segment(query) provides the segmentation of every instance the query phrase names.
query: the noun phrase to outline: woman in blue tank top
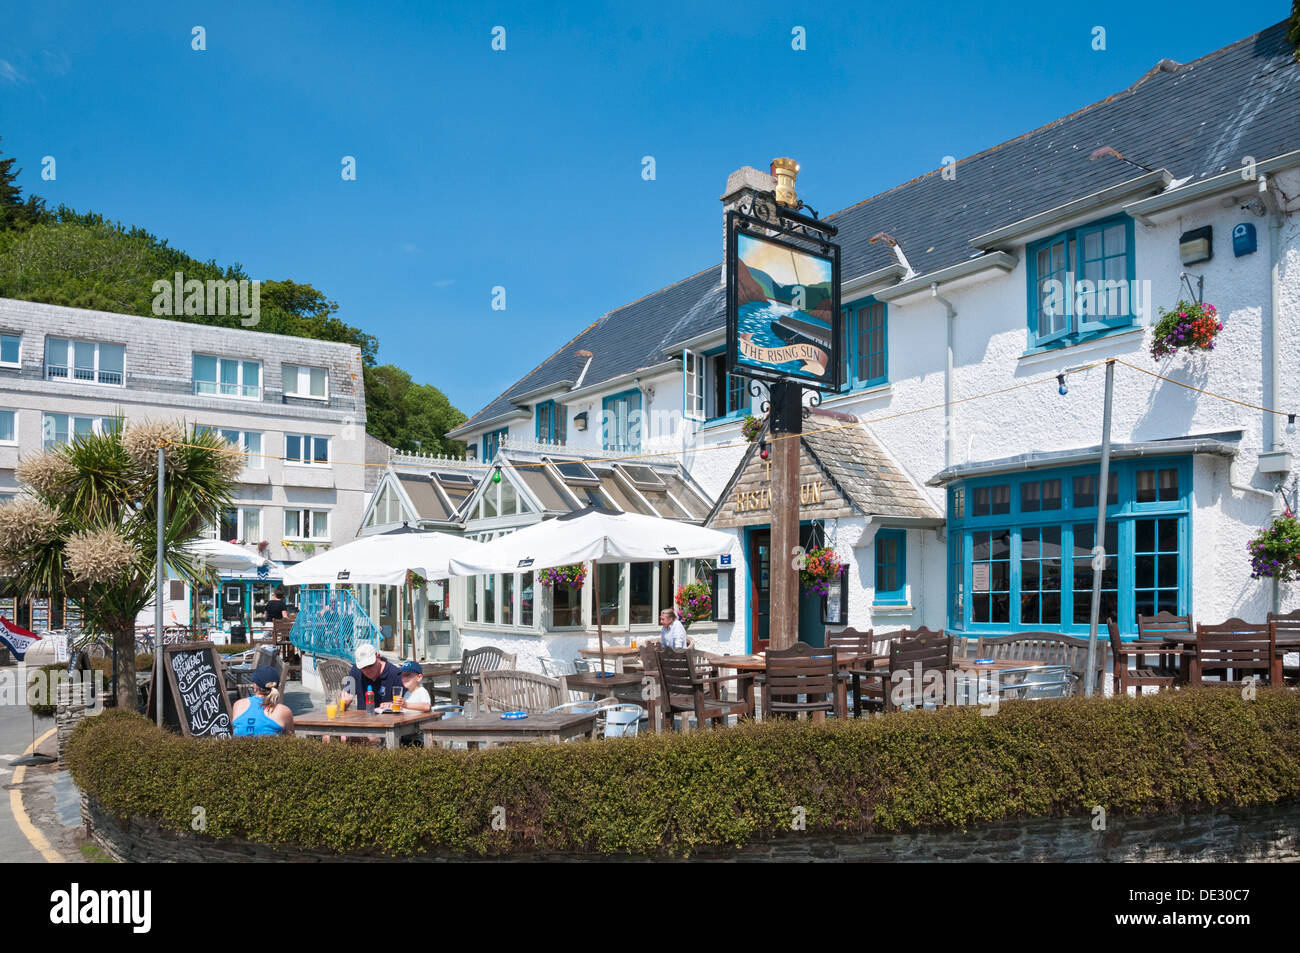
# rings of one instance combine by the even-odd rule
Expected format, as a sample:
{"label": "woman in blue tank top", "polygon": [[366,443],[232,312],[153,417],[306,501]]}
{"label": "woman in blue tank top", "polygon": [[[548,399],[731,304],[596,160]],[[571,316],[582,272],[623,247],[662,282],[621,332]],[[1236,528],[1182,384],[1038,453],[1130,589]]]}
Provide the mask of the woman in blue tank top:
{"label": "woman in blue tank top", "polygon": [[273,667],[264,666],[254,670],[250,677],[254,692],[249,697],[238,700],[233,707],[234,736],[239,737],[290,735],[294,733],[292,711],[285,705],[281,704],[278,683],[279,675]]}

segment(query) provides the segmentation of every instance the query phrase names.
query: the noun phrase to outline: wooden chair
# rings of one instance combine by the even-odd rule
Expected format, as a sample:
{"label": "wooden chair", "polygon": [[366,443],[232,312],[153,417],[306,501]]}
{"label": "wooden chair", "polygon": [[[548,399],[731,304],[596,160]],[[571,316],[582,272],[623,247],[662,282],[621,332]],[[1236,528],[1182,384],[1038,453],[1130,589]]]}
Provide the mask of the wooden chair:
{"label": "wooden chair", "polygon": [[336,700],[344,688],[345,681],[352,666],[350,662],[342,659],[331,657],[318,657],[317,662],[317,672],[321,679],[327,701]]}
{"label": "wooden chair", "polygon": [[[1073,692],[1081,695],[1087,667],[1088,639],[1045,631],[1031,631],[999,636],[980,636],[973,657],[1001,659],[1008,658],[1031,660],[1054,666],[1065,665],[1075,677]],[[1099,637],[1093,679],[1094,686],[1100,685],[1108,646]]]}
{"label": "wooden chair", "polygon": [[931,672],[937,673],[943,693],[937,704],[947,704],[947,687],[951,679],[949,674],[953,669],[955,637],[923,628],[903,631],[900,638],[892,643],[888,667],[884,669],[854,669],[849,672],[853,679],[854,713],[860,716],[864,703],[872,709],[888,711],[903,707],[925,707],[925,681],[920,685],[914,684],[918,664],[924,679],[933,679]]}
{"label": "wooden chair", "polygon": [[460,704],[460,699],[472,696],[475,690],[474,683],[475,677],[486,672],[502,669],[514,669],[517,658],[516,654],[506,653],[495,647],[490,646],[474,650],[463,650],[460,670],[451,677],[449,687],[436,686],[430,695],[448,696],[452,704]]}
{"label": "wooden chair", "polygon": [[770,716],[812,714],[822,719],[826,713],[833,712],[840,718],[847,716],[840,703],[838,651],[835,647],[819,648],[800,642],[784,650],[767,649],[765,670],[762,680],[762,708],[764,720]]}
{"label": "wooden chair", "polygon": [[[1189,641],[1195,636],[1196,629],[1190,614],[1180,616],[1166,611],[1162,611],[1153,616],[1138,615],[1138,644],[1155,643],[1163,647],[1168,641],[1183,638]],[[1188,673],[1186,668],[1181,668],[1176,664],[1180,659],[1181,653],[1161,651],[1158,655],[1157,668],[1166,673],[1173,674],[1181,681],[1186,682]],[[1176,642],[1174,647],[1182,648]]]}
{"label": "wooden chair", "polygon": [[[701,727],[720,720],[724,724],[727,716],[753,717],[753,709],[749,687],[754,675],[745,673],[736,676],[706,677],[694,662],[691,650],[677,650],[661,647],[655,654],[655,662],[659,677],[659,705],[669,726],[676,729],[675,716],[680,713],[688,714],[693,713]],[[717,687],[725,681],[736,681],[740,690],[738,700],[730,701],[721,698]]]}
{"label": "wooden chair", "polygon": [[[1267,613],[1267,623],[1273,627],[1275,645],[1284,653],[1294,653],[1300,651],[1300,609],[1284,614]],[[1283,680],[1292,681],[1300,679],[1300,667],[1284,667],[1282,673]]]}
{"label": "wooden chair", "polygon": [[475,688],[474,697],[478,713],[490,712],[523,711],[534,713],[544,712],[568,702],[567,680],[563,677],[553,679],[527,671],[507,669],[497,669],[483,672],[475,676]]}
{"label": "wooden chair", "polygon": [[825,631],[825,648],[835,648],[841,650],[841,654],[849,653],[888,656],[894,633],[877,635],[872,628],[864,632],[851,628],[846,628],[838,632]]}
{"label": "wooden chair", "polygon": [[[1197,625],[1196,651],[1189,660],[1189,683],[1193,685],[1211,684],[1224,685],[1241,685],[1246,675],[1272,682],[1275,673],[1276,652],[1275,627],[1270,624],[1252,624],[1233,617],[1220,625]],[[1206,683],[1204,676],[1208,673],[1219,673],[1220,679]]]}
{"label": "wooden chair", "polygon": [[[1151,653],[1150,648],[1131,643],[1122,642],[1117,624],[1113,618],[1108,618],[1106,624],[1110,640],[1115,694],[1127,694],[1128,688],[1133,687],[1140,696],[1144,687],[1153,687],[1159,690],[1163,688],[1172,689],[1175,677],[1172,673],[1142,665],[1145,657]],[[1129,668],[1129,659],[1135,659],[1137,664],[1133,668]]]}

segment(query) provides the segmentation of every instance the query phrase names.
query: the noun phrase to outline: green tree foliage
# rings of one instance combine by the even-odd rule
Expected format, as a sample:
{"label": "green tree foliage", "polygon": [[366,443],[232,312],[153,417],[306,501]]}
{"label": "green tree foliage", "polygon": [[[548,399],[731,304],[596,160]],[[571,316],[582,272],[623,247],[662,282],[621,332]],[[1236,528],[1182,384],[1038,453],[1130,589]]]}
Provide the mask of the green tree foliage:
{"label": "green tree foliage", "polygon": [[1288,32],[1287,37],[1292,46],[1295,51],[1296,59],[1300,62],[1300,0],[1293,0],[1292,10],[1288,24]]}
{"label": "green tree foliage", "polygon": [[464,452],[464,443],[446,438],[446,433],[466,420],[465,415],[454,407],[443,393],[435,386],[415,384],[408,373],[393,365],[365,367],[365,384],[368,406],[374,397],[373,410],[368,409],[367,430],[371,435],[402,451],[429,454],[460,454]]}
{"label": "green tree foliage", "polygon": [[[154,317],[154,281],[172,281],[178,271],[187,279],[237,281],[250,278],[240,264],[221,267],[213,260],[201,262],[143,229],[108,220],[96,212],[79,212],[64,205],[50,211],[38,197],[23,199],[16,180],[15,158],[0,158],[0,297]],[[407,373],[394,366],[377,367],[378,339],[338,317],[339,304],[311,285],[287,279],[261,282],[259,331],[350,344],[360,349],[365,370],[367,431],[397,449],[430,453],[461,453],[464,444],[446,439],[446,431],[467,419],[436,387],[416,384]],[[243,328],[239,315],[160,315],[170,320]]]}
{"label": "green tree foliage", "polygon": [[17,160],[13,157],[6,159],[0,157],[0,230],[25,227],[41,219],[46,213],[43,200],[33,196],[24,201],[21,197],[21,189],[16,183],[17,176],[22,169],[13,168]]}

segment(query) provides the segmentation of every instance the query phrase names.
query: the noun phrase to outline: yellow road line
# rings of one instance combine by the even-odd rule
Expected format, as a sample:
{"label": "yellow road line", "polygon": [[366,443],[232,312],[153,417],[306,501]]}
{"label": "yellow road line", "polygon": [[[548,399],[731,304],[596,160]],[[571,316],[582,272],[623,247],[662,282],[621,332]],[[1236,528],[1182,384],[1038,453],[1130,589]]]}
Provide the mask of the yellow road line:
{"label": "yellow road line", "polygon": [[[40,852],[48,863],[65,863],[65,858],[54,850],[46,838],[31,822],[23,805],[20,787],[26,771],[26,766],[15,766],[10,793],[10,806],[18,827],[36,850]],[[55,729],[50,729],[27,748],[24,755],[34,752],[38,746],[55,733]]]}

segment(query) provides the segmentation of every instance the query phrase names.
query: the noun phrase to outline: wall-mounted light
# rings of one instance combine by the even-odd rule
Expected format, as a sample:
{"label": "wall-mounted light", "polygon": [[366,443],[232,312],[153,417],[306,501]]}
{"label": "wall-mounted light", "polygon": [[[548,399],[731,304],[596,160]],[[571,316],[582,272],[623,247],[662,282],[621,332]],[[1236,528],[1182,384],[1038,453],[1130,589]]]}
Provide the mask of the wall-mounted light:
{"label": "wall-mounted light", "polygon": [[1058,384],[1058,393],[1062,396],[1068,395],[1068,390],[1065,379],[1065,374],[1060,372],[1057,376]]}
{"label": "wall-mounted light", "polygon": [[1286,433],[1291,435],[1295,434],[1297,430],[1296,420],[1297,414],[1292,413],[1288,415],[1288,419],[1286,427]]}
{"label": "wall-mounted light", "polygon": [[588,424],[588,413],[584,411],[577,414],[573,417],[575,429],[579,431],[586,431]]}
{"label": "wall-mounted light", "polygon": [[1179,253],[1181,262],[1185,265],[1190,265],[1211,260],[1213,255],[1212,246],[1212,227],[1208,225],[1182,233],[1179,240]]}

